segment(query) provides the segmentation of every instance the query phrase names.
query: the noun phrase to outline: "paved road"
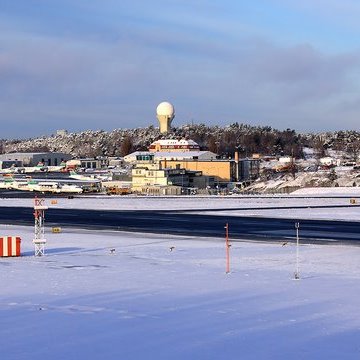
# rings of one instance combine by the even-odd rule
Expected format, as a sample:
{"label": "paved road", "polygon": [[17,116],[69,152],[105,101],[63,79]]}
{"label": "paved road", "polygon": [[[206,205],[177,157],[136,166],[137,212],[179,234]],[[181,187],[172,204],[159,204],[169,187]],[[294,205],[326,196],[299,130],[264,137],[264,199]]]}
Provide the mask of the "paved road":
{"label": "paved road", "polygon": [[[160,233],[165,234],[176,234],[198,236],[224,237],[224,225],[228,221],[231,239],[250,239],[259,240],[274,239],[283,240],[295,237],[294,220],[269,218],[204,215],[185,213],[174,213],[167,211],[107,211],[64,209],[49,209],[46,213],[46,225],[50,226],[73,227],[92,229],[102,229]],[[333,241],[360,242],[360,222],[329,221],[321,220],[300,220],[300,235],[303,240],[307,239],[308,242],[317,241]],[[0,223],[33,225],[33,208],[0,207]]]}

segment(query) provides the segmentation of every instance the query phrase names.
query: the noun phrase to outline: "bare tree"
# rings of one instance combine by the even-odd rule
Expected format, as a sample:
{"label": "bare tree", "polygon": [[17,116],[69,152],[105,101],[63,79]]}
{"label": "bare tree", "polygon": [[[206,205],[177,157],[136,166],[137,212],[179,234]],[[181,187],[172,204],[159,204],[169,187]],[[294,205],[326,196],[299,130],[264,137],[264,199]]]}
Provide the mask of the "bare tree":
{"label": "bare tree", "polygon": [[313,147],[315,151],[316,157],[319,159],[327,154],[327,151],[324,139],[320,136],[318,136],[314,141]]}
{"label": "bare tree", "polygon": [[121,143],[120,148],[120,152],[121,156],[125,156],[132,152],[133,147],[133,143],[132,139],[128,136],[126,136]]}
{"label": "bare tree", "polygon": [[351,160],[356,162],[358,160],[360,152],[360,140],[355,140],[353,141],[347,145],[346,151]]}

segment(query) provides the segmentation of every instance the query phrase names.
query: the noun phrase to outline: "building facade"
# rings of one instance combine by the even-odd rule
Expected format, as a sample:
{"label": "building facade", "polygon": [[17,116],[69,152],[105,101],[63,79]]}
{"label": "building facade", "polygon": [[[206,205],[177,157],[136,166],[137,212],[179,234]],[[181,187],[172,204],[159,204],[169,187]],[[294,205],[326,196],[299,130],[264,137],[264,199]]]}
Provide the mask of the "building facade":
{"label": "building facade", "polygon": [[209,151],[197,151],[175,152],[176,151],[166,152],[164,151],[158,152],[142,151],[138,151],[127,155],[124,157],[124,161],[130,163],[136,163],[139,156],[145,159],[149,159],[149,156],[153,156],[155,161],[170,160],[216,160],[216,154]]}
{"label": "building facade", "polygon": [[27,166],[32,167],[40,165],[45,166],[60,166],[61,162],[62,164],[73,157],[69,154],[57,152],[35,152],[33,153],[12,153],[4,154],[0,155],[0,161],[16,161],[20,163],[25,167]]}
{"label": "building facade", "polygon": [[172,169],[173,168],[183,168],[189,171],[200,171],[205,176],[213,177],[217,182],[229,182],[236,181],[236,168],[234,160],[197,160],[193,159],[191,160],[165,160],[161,161],[161,166]]}
{"label": "building facade", "polygon": [[200,151],[200,148],[198,144],[192,140],[187,140],[183,139],[179,140],[175,139],[166,139],[162,140],[158,140],[154,142],[150,145],[149,150],[151,152],[177,152],[196,151]]}
{"label": "building facade", "polygon": [[260,173],[260,160],[258,159],[240,159],[239,162],[238,169],[239,173],[238,178],[240,182],[250,182],[255,180],[259,177]]}

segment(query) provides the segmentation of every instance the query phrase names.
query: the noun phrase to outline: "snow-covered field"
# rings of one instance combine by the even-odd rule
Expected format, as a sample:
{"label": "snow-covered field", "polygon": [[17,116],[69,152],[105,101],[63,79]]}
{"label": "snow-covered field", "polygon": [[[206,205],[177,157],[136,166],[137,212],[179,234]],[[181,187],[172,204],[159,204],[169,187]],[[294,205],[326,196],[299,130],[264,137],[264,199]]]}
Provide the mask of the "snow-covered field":
{"label": "snow-covered field", "polygon": [[231,249],[231,274],[225,274],[225,249],[222,239],[180,237],[112,232],[65,231],[59,234],[48,233],[47,255],[41,258],[32,257],[33,228],[0,225],[1,235],[21,235],[23,257],[0,259],[1,277],[0,316],[1,320],[0,335],[1,360],[38,359],[104,359],[338,359],[360,359],[360,310],[358,298],[360,291],[360,247],[305,245],[300,248],[300,281],[293,280],[295,265],[295,246],[265,243],[233,242]]}
{"label": "snow-covered field", "polygon": [[[211,209],[218,209],[223,210],[212,213],[217,215],[278,217],[302,219],[324,219],[360,221],[360,208],[356,206],[345,208],[309,208],[313,206],[350,206],[350,199],[354,198],[358,205],[360,201],[356,196],[360,196],[359,188],[351,188],[340,191],[336,188],[331,188],[332,192],[327,188],[313,189],[304,189],[298,195],[290,196],[268,196],[264,197],[250,196],[218,196],[162,197],[108,196],[74,197],[74,199],[62,198],[46,200],[46,205],[54,208],[116,210],[191,210],[208,209],[207,213],[212,214]],[[33,198],[23,199],[0,199],[0,206],[18,206],[33,207]],[[300,206],[306,207],[302,209],[265,209],[271,207],[298,207]],[[51,200],[56,200],[57,204],[51,204]],[[231,210],[240,208],[245,210]]]}
{"label": "snow-covered field", "polygon": [[[360,192],[358,195],[350,194],[349,195],[343,194],[344,197],[337,197],[333,194],[328,197],[320,197],[312,195],[304,196],[266,196],[262,197],[254,196],[177,196],[173,197],[119,196],[108,196],[104,195],[94,196],[81,196],[71,199],[65,198],[47,198],[46,201],[48,206],[60,208],[114,210],[186,210],[211,209],[258,208],[292,206],[314,206],[349,205],[351,197],[360,196]],[[32,198],[0,198],[0,206],[10,206],[33,207],[34,201]],[[57,202],[55,205],[50,204],[53,199]],[[356,200],[360,203],[360,199]]]}
{"label": "snow-covered field", "polygon": [[326,208],[318,208],[288,209],[282,209],[240,210],[227,210],[219,212],[220,211],[207,211],[201,213],[203,214],[210,214],[220,216],[250,216],[276,218],[303,219],[335,220],[346,221],[360,221],[360,207],[354,206],[355,207],[337,208],[330,207]]}

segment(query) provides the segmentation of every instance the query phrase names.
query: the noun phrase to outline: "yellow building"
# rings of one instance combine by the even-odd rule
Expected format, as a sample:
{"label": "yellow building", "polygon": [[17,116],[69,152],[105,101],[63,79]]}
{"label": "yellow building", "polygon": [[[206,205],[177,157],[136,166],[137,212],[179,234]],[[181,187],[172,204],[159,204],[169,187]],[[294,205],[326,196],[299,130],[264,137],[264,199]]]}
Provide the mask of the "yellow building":
{"label": "yellow building", "polygon": [[154,161],[154,154],[149,153],[147,154],[138,154],[135,166],[132,170],[132,192],[145,193],[153,195],[157,194],[168,195],[170,194],[175,195],[188,192],[186,191],[193,188],[207,188],[214,185],[214,177],[210,176],[204,176],[201,171],[182,168],[178,165],[172,167],[166,166],[166,161]]}
{"label": "yellow building", "polygon": [[135,168],[132,169],[132,191],[137,192],[144,192],[144,189],[153,187],[157,187],[162,188],[172,186],[185,186],[188,182],[188,177],[185,170],[177,168],[175,169],[162,168],[160,163],[154,161],[154,156],[155,155],[151,154],[146,155],[137,155],[138,160],[136,164]]}
{"label": "yellow building", "polygon": [[151,169],[147,168],[141,168],[135,167],[137,168],[132,169],[132,190],[135,192],[140,192],[143,187],[156,185],[160,186],[164,186],[168,185],[168,177],[165,170],[156,169],[156,168]]}
{"label": "yellow building", "polygon": [[236,177],[236,165],[234,161],[228,160],[164,160],[160,162],[162,168],[179,169],[185,169],[191,171],[201,171],[203,175],[208,176],[213,176],[217,181],[226,182],[234,181]]}

